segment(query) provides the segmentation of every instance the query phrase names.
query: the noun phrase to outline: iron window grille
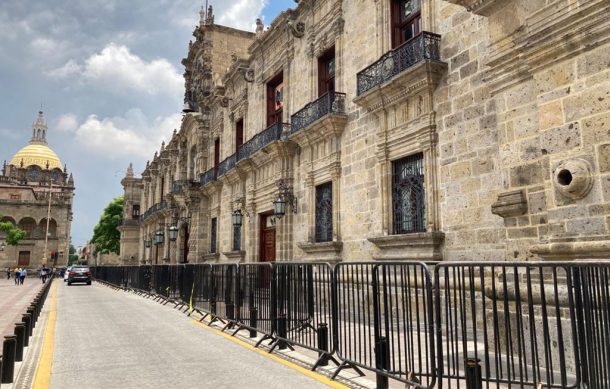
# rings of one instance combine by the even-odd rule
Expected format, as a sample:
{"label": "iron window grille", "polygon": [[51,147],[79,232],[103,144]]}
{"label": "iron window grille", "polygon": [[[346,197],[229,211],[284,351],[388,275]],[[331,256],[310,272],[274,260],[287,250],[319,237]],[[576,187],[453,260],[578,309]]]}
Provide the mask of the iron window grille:
{"label": "iron window grille", "polygon": [[332,191],[332,181],[321,185],[316,186],[316,199],[315,234],[316,242],[327,242],[333,240],[333,219],[332,214],[333,210]]}
{"label": "iron window grille", "polygon": [[423,155],[421,152],[392,162],[392,194],[393,226],[394,234],[404,234],[421,232],[425,232],[425,195],[424,178]]}
{"label": "iron window grille", "polygon": [[210,253],[216,253],[217,251],[217,218],[212,218],[211,221],[210,245]]}
{"label": "iron window grille", "polygon": [[236,251],[240,251],[241,249],[241,226],[233,226],[233,250]]}

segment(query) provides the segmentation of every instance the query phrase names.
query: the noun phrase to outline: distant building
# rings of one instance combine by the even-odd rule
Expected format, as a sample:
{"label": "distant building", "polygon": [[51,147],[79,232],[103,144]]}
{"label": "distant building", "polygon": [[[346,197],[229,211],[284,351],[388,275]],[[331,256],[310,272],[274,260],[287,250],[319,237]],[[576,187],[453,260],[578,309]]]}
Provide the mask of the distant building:
{"label": "distant building", "polygon": [[610,3],[606,0],[571,1],[489,0],[303,0],[277,17],[267,29],[258,20],[255,34],[215,24],[212,11],[202,12],[185,60],[185,115],[181,126],[146,165],[141,178],[124,180],[126,194],[141,191],[139,241],[134,237],[135,225],[124,235],[122,248],[134,253],[138,244],[138,259],[147,263],[220,262],[267,262],[287,260],[509,260],[607,258],[610,254],[610,71],[607,64],[610,47]]}
{"label": "distant building", "polygon": [[[32,128],[32,136],[28,144],[16,153],[7,165],[5,160],[0,179],[0,213],[4,222],[9,221],[26,232],[26,237],[15,247],[7,245],[0,253],[0,268],[18,266],[32,268],[37,268],[44,264],[51,266],[60,266],[65,264],[68,258],[74,189],[74,180],[53,150],[47,144],[47,127],[41,110]],[[0,244],[5,241],[5,236],[0,234]],[[44,235],[48,229],[48,236]]]}

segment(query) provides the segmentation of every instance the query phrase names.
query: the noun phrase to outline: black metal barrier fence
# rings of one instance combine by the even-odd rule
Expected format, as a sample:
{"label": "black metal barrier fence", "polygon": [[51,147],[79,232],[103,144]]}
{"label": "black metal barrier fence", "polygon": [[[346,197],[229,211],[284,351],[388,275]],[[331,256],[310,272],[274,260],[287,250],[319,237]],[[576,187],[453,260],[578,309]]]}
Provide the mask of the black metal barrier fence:
{"label": "black metal barrier fence", "polygon": [[252,339],[260,335],[257,347],[266,341],[270,351],[299,346],[317,353],[318,358],[313,369],[333,362],[338,365],[334,377],[343,369],[368,370],[376,374],[378,388],[387,388],[389,377],[415,388],[538,388],[610,388],[610,263],[590,262],[501,262],[497,263],[453,262],[427,264],[408,261],[396,262],[349,262],[341,264],[280,262],[273,263],[173,265],[93,268],[96,279],[132,290],[192,312],[198,310],[209,323],[219,322],[234,335],[246,329]]}

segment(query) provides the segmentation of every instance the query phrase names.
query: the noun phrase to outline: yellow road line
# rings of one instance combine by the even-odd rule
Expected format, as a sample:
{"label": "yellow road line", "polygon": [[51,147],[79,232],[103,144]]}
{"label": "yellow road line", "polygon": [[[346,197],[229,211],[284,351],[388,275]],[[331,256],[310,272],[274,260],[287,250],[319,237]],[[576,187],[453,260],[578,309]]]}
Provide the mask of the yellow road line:
{"label": "yellow road line", "polygon": [[210,330],[223,337],[230,340],[235,343],[266,357],[284,365],[324,384],[330,387],[340,389],[349,389],[349,387],[331,379],[321,374],[312,371],[294,363],[255,347],[248,343],[214,328],[208,326],[194,319],[192,322],[206,329]]}
{"label": "yellow road line", "polygon": [[55,336],[55,332],[57,309],[57,282],[54,282],[52,287],[50,299],[51,299],[50,311],[45,331],[42,350],[35,376],[32,388],[35,389],[46,389],[50,387],[51,370],[53,358]]}

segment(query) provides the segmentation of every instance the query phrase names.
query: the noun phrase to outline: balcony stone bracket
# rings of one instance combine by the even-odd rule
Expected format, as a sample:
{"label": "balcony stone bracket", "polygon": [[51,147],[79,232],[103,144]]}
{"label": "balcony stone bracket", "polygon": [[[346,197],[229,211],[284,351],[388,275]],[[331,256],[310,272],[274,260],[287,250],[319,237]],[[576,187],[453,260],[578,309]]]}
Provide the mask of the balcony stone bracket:
{"label": "balcony stone bracket", "polygon": [[463,6],[469,11],[476,14],[483,16],[488,16],[497,10],[500,6],[504,6],[511,0],[450,0],[444,0],[450,3]]}
{"label": "balcony stone bracket", "polygon": [[290,140],[296,142],[301,147],[315,144],[320,140],[332,137],[338,138],[345,128],[347,121],[347,114],[331,113],[299,131],[291,135]]}
{"label": "balcony stone bracket", "polygon": [[329,242],[297,242],[297,246],[307,254],[315,257],[316,262],[317,261],[338,262],[341,261],[341,255],[343,244],[341,241],[331,241]]}
{"label": "balcony stone bracket", "polygon": [[417,94],[423,91],[434,91],[438,85],[441,79],[446,72],[447,64],[443,62],[425,60],[413,66],[398,74],[388,81],[380,85],[369,90],[363,94],[353,99],[354,103],[367,109],[371,112],[375,112],[388,107],[402,103],[408,98]]}
{"label": "balcony stone bracket", "polygon": [[491,205],[491,212],[496,215],[500,216],[504,218],[523,215],[527,212],[528,206],[525,194],[523,190],[519,190],[515,191],[512,191],[499,194],[496,202]]}
{"label": "balcony stone bracket", "polygon": [[544,259],[551,260],[565,260],[588,259],[607,259],[610,255],[610,237],[606,236],[598,240],[587,240],[589,241],[562,239],[552,240],[545,243],[536,244],[530,247],[530,251]]}
{"label": "balcony stone bracket", "polygon": [[444,241],[445,235],[443,232],[425,232],[400,235],[393,235],[377,237],[371,237],[367,239],[379,248],[379,253],[372,256],[374,260],[406,260],[429,261],[438,261],[442,260],[442,256],[441,247]]}

